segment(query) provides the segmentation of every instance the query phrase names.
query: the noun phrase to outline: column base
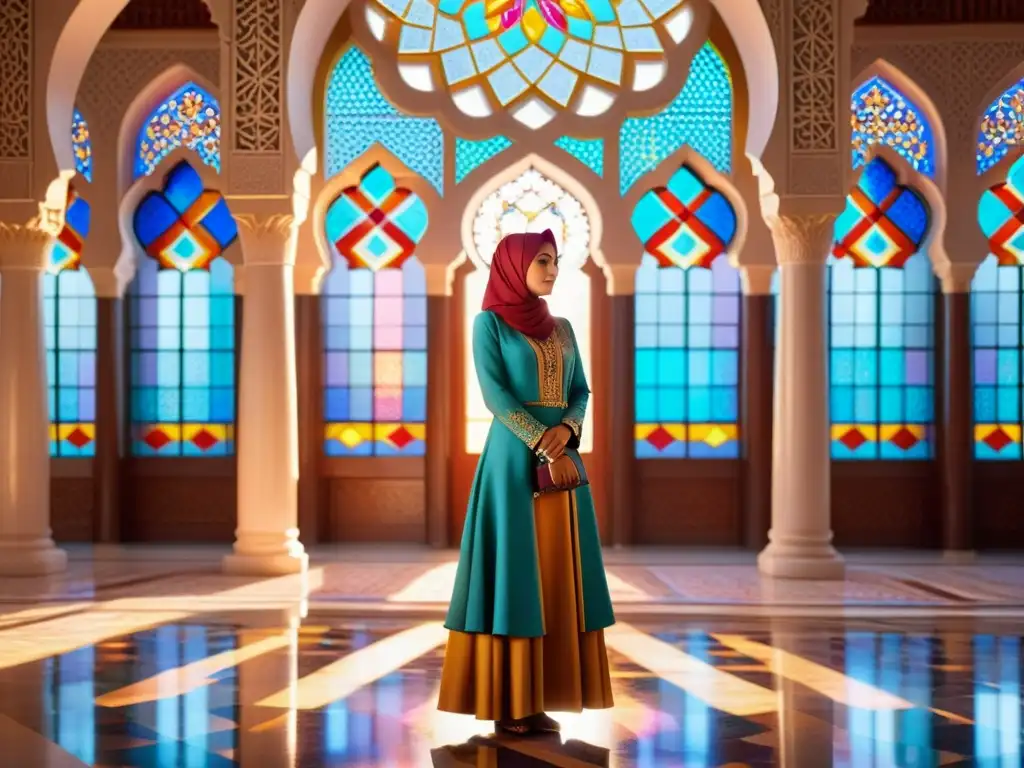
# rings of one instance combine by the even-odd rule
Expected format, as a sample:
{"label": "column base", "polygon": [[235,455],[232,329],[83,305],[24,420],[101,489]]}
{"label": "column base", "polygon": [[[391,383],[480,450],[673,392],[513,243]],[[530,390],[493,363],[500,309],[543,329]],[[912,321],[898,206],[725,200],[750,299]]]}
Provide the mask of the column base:
{"label": "column base", "polygon": [[68,559],[66,551],[57,548],[51,538],[32,542],[18,541],[0,542],[0,577],[25,576],[23,577],[44,576],[63,572],[67,569]]}
{"label": "column base", "polygon": [[785,579],[820,580],[843,580],[845,572],[845,566],[842,556],[828,543],[791,543],[781,544],[772,540],[757,557],[758,568],[761,574],[769,577]]}
{"label": "column base", "polygon": [[308,573],[308,556],[300,542],[293,542],[288,545],[270,550],[250,549],[236,542],[234,550],[231,554],[225,556],[222,562],[223,571],[230,575],[263,576],[278,576]]}

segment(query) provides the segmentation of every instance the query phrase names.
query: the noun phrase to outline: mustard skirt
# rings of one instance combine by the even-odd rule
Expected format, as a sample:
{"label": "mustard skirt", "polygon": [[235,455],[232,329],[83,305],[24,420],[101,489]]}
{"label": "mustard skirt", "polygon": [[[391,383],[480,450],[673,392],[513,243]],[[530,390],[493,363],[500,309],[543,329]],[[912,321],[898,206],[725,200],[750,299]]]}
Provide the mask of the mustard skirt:
{"label": "mustard skirt", "polygon": [[509,637],[450,631],[443,664],[438,710],[474,716],[481,720],[519,719],[545,711],[579,712],[585,709],[605,709],[613,706],[609,666],[603,630],[582,633],[584,610],[572,493],[550,493],[535,499],[534,506],[545,635],[537,638]]}

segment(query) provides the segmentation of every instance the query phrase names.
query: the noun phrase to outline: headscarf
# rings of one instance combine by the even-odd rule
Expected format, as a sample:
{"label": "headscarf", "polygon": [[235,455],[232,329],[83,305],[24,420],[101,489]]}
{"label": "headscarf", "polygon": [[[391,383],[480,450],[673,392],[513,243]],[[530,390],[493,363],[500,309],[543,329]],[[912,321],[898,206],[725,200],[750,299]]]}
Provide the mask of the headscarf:
{"label": "headscarf", "polygon": [[527,285],[526,274],[543,245],[548,244],[558,249],[552,230],[548,229],[541,233],[516,233],[507,235],[498,244],[491,262],[489,277],[482,305],[483,311],[491,311],[498,315],[512,328],[534,339],[543,340],[548,338],[554,330],[555,320],[549,311],[547,302],[532,293]]}

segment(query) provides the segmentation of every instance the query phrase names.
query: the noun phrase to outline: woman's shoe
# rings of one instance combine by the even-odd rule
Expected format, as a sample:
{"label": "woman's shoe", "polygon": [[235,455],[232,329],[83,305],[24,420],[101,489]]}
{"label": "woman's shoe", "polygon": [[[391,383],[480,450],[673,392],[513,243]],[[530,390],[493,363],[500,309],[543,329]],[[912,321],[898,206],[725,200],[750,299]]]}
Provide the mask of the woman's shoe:
{"label": "woman's shoe", "polygon": [[530,716],[527,720],[532,730],[547,733],[559,733],[561,729],[560,723],[543,712]]}
{"label": "woman's shoe", "polygon": [[519,737],[529,735],[532,731],[531,725],[528,718],[515,720],[511,719],[498,721],[494,722],[496,732],[504,733],[510,735]]}

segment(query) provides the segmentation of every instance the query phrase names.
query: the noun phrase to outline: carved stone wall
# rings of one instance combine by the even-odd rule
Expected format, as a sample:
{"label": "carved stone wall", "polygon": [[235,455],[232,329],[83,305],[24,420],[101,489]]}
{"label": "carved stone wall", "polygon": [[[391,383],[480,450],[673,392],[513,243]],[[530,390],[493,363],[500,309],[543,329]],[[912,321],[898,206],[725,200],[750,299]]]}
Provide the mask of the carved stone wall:
{"label": "carved stone wall", "polygon": [[922,88],[934,102],[944,121],[951,147],[975,141],[980,117],[980,100],[1008,72],[1024,61],[1024,41],[1019,34],[1014,36],[1011,29],[1004,40],[964,40],[946,39],[916,42],[904,42],[858,40],[852,51],[852,72],[859,72],[881,57],[902,71]]}
{"label": "carved stone wall", "polygon": [[236,151],[251,152],[280,152],[282,144],[282,118],[284,102],[283,85],[283,12],[281,0],[239,0],[235,5],[233,42],[235,47],[235,57],[233,77],[233,146]]}
{"label": "carved stone wall", "polygon": [[32,32],[30,0],[5,0],[0,5],[0,159],[27,159],[31,157],[30,127]]}
{"label": "carved stone wall", "polygon": [[837,51],[839,44],[839,21],[831,0],[792,0],[792,34],[790,54],[790,72],[792,93],[791,110],[791,148],[795,151],[837,151]]}

